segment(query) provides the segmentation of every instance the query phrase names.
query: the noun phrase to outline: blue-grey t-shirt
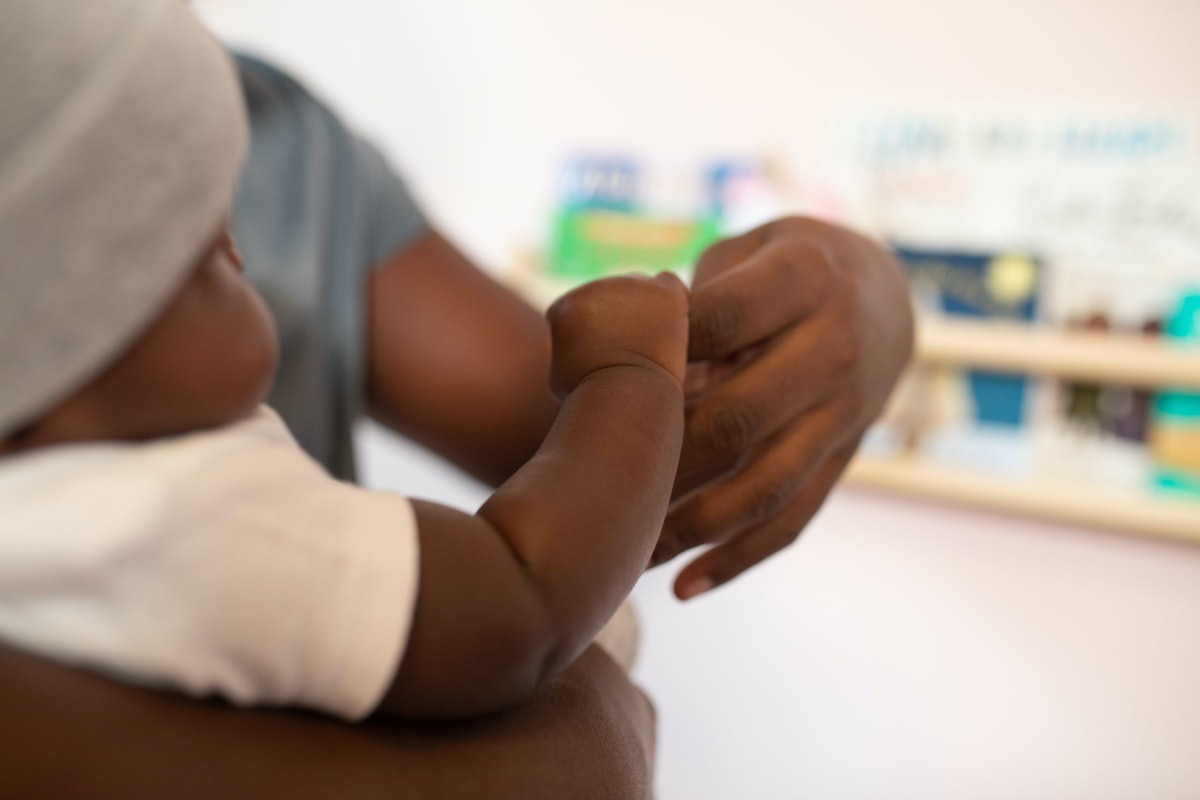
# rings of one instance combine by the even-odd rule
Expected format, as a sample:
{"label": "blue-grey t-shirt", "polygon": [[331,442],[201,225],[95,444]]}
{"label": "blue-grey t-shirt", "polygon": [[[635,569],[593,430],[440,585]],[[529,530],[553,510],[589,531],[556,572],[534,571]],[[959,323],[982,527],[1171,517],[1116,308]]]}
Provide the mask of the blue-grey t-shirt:
{"label": "blue-grey t-shirt", "polygon": [[425,230],[425,220],[400,179],[375,148],[350,132],[332,113],[289,76],[256,59],[238,55],[237,63],[249,110],[252,132],[250,151],[235,204],[233,228],[246,262],[246,273],[265,298],[274,315],[280,336],[281,356],[278,376],[268,402],[279,412],[301,445],[340,479],[355,476],[351,424],[362,411],[365,389],[366,277],[372,267],[409,244]]}

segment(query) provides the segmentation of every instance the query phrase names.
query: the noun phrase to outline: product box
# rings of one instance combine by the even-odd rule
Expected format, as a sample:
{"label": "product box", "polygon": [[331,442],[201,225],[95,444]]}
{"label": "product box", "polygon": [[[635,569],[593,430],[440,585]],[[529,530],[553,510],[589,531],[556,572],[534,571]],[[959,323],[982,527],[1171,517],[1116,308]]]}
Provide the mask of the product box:
{"label": "product box", "polygon": [[689,271],[705,249],[719,238],[720,220],[705,190],[700,171],[651,168],[630,156],[580,156],[569,160],[564,169],[546,257],[548,275],[559,280],[584,281],[624,272]]}
{"label": "product box", "polygon": [[[1150,450],[1155,463],[1155,484],[1162,490],[1180,491],[1200,497],[1200,392],[1168,389],[1155,396],[1150,435]],[[1200,292],[1189,292],[1183,296],[1173,311],[1165,327],[1165,335],[1180,346],[1200,349]]]}

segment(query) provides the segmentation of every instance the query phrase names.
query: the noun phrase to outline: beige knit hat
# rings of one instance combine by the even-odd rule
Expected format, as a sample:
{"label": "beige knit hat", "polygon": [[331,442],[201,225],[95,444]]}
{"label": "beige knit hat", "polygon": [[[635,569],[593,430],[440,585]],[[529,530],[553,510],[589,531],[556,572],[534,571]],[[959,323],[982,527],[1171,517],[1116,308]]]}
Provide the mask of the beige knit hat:
{"label": "beige knit hat", "polygon": [[0,0],[0,437],[27,422],[86,383],[125,351],[172,297],[229,210],[246,148],[247,134],[243,101],[229,55],[200,25],[182,0]]}

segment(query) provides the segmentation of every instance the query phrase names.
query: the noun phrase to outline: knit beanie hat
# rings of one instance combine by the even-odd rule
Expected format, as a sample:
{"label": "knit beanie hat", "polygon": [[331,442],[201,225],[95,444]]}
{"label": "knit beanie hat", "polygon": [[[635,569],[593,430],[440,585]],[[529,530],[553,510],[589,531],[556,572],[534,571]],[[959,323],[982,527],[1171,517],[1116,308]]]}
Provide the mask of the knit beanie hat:
{"label": "knit beanie hat", "polygon": [[177,292],[230,209],[246,147],[247,135],[244,106],[230,57],[192,15],[183,0],[0,0],[0,438],[33,419],[85,384],[127,350]]}

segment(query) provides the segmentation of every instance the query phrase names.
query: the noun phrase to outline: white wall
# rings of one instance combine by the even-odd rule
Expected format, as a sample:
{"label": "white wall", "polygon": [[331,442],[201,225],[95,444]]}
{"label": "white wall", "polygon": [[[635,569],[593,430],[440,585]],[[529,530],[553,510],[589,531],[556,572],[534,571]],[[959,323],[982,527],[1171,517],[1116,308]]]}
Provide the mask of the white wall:
{"label": "white wall", "polygon": [[437,219],[480,257],[495,265],[539,236],[562,154],[583,147],[617,147],[654,156],[687,157],[768,150],[785,154],[801,171],[819,168],[827,119],[843,104],[896,97],[1079,107],[1195,108],[1200,70],[1200,4],[1192,0],[859,0],[852,2],[805,0],[444,0],[418,3],[348,0],[202,0],[199,7],[230,39],[273,54],[292,67],[390,150]]}
{"label": "white wall", "polygon": [[[727,587],[683,605],[670,596],[671,565],[647,574],[634,594],[643,625],[642,653],[635,672],[659,711],[658,798],[666,800],[1192,800],[1200,796],[1200,553],[1192,548],[920,504],[845,490],[836,492],[797,544]],[[363,452],[371,483],[473,508],[485,491],[412,447],[370,427]]]}
{"label": "white wall", "polygon": [[[658,703],[660,719],[659,787],[662,800],[817,798],[1173,800],[1200,796],[1200,551],[842,491],[834,497],[798,545],[729,587],[684,606],[668,596],[671,567],[650,574],[636,593],[646,630],[639,676]],[[898,97],[1043,107],[1194,110],[1200,95],[1200,3],[1193,0],[830,1],[524,0],[389,4],[367,0],[206,0],[200,7],[221,32],[289,65],[383,145],[409,176],[436,220],[479,256],[498,263],[539,234],[559,158],[573,147],[610,146],[681,158],[740,150],[784,152],[802,170],[819,171],[825,125],[842,103]],[[364,456],[369,481],[470,506],[482,491],[373,428],[366,430]]]}

